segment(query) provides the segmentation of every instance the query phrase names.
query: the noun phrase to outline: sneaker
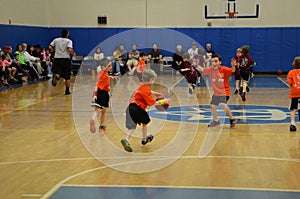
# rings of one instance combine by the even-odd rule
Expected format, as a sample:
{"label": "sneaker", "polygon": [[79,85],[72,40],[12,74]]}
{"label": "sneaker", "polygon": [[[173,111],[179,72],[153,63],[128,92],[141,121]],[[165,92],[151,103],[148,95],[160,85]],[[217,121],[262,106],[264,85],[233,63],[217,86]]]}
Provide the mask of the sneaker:
{"label": "sneaker", "polygon": [[122,73],[118,72],[113,74],[115,75],[113,76],[118,76]]}
{"label": "sneaker", "polygon": [[95,125],[95,121],[92,119],[90,119],[90,131],[91,133],[95,133],[96,131]]}
{"label": "sneaker", "polygon": [[246,101],[246,92],[243,92],[241,95],[242,101]]}
{"label": "sneaker", "polygon": [[133,151],[131,147],[129,142],[125,139],[123,139],[122,138],[121,143],[126,151],[131,152]]}
{"label": "sneaker", "polygon": [[142,139],[141,143],[142,145],[146,145],[147,143],[152,141],[153,139],[153,135],[149,135],[144,139],[146,140]]}
{"label": "sneaker", "polygon": [[250,89],[247,85],[246,90],[248,94],[250,91]]}
{"label": "sneaker", "polygon": [[218,121],[212,121],[209,125],[208,123],[208,127],[215,127],[220,125],[220,122]]}
{"label": "sneaker", "polygon": [[234,128],[236,126],[237,122],[237,120],[235,119],[230,119],[230,128]]}
{"label": "sneaker", "polygon": [[52,81],[52,85],[55,86],[57,85],[57,79],[55,74],[53,74]]}
{"label": "sneaker", "polygon": [[201,85],[199,81],[197,84],[198,87],[201,87],[199,86]]}
{"label": "sneaker", "polygon": [[234,93],[236,96],[239,92],[239,90],[237,88]]}
{"label": "sneaker", "polygon": [[189,87],[188,91],[190,95],[191,94],[192,95],[193,94],[193,90],[192,87]]}
{"label": "sneaker", "polygon": [[99,131],[100,133],[104,133],[105,129],[106,131],[106,126],[104,125],[100,125],[99,127]]}
{"label": "sneaker", "polygon": [[296,126],[292,124],[290,126],[290,130],[291,132],[296,131]]}
{"label": "sneaker", "polygon": [[65,93],[65,95],[70,95],[71,94],[69,90],[66,90]]}
{"label": "sneaker", "polygon": [[239,92],[240,96],[243,92],[243,88],[241,87],[240,87]]}

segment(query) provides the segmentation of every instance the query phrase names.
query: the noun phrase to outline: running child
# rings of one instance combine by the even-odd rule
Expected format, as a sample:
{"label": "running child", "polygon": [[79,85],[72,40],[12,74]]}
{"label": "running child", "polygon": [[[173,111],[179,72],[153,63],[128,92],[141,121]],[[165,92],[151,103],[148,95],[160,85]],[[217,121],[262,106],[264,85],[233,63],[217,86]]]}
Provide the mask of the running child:
{"label": "running child", "polygon": [[126,110],[126,127],[128,130],[125,139],[121,139],[121,143],[126,151],[132,152],[133,150],[128,140],[135,131],[137,124],[142,125],[142,140],[140,144],[145,145],[153,140],[153,135],[147,135],[147,125],[149,124],[150,120],[148,113],[146,111],[147,106],[152,106],[158,104],[162,105],[169,102],[169,98],[165,98],[157,101],[151,96],[154,95],[157,97],[161,97],[162,95],[161,93],[155,92],[150,89],[155,80],[157,76],[155,72],[150,69],[146,69],[142,75],[142,82],[133,95],[129,105]]}
{"label": "running child", "polygon": [[239,58],[241,57],[242,53],[241,47],[240,49],[239,47],[236,51],[236,56],[232,59],[235,59],[235,73],[234,71],[235,79],[235,83],[236,89],[234,93],[236,96],[239,92],[241,80],[240,72],[238,64]]}
{"label": "running child", "polygon": [[136,72],[137,70],[137,75],[139,79],[140,82],[142,82],[142,73],[146,70],[147,66],[146,67],[147,54],[144,52],[140,52],[139,57],[140,55],[140,60],[135,67],[133,67],[130,73],[129,74],[129,75],[133,75],[135,70]]}
{"label": "running child", "polygon": [[95,123],[96,117],[97,119],[100,112],[101,112],[99,131],[100,133],[104,133],[105,129],[106,131],[106,126],[104,125],[105,121],[106,114],[106,110],[109,106],[109,102],[110,82],[110,78],[116,80],[116,77],[109,76],[108,73],[113,71],[112,70],[112,63],[107,58],[103,58],[100,63],[101,69],[98,73],[98,81],[95,87],[93,94],[93,100],[91,104],[95,109],[95,110],[90,121],[90,129],[91,133],[95,133],[96,132]]}
{"label": "running child", "polygon": [[229,118],[230,122],[230,127],[233,128],[236,124],[237,121],[233,117],[230,109],[227,103],[230,97],[230,87],[228,79],[228,77],[233,75],[233,73],[235,70],[235,63],[234,58],[231,62],[232,68],[229,68],[221,65],[222,63],[222,59],[220,55],[216,54],[214,54],[211,59],[212,65],[211,67],[205,68],[204,68],[200,66],[199,65],[198,70],[202,72],[202,75],[210,77],[210,81],[214,92],[211,100],[210,105],[212,113],[213,120],[212,121],[208,126],[209,127],[215,127],[219,125],[220,125],[217,114],[216,106],[220,105],[222,107]]}
{"label": "running child", "polygon": [[[252,72],[252,68],[254,64],[253,58],[249,55],[248,55],[250,48],[249,46],[245,45],[241,47],[242,52],[242,56],[239,59],[238,63],[240,71],[240,74],[242,82],[242,88],[240,93],[242,100],[242,101],[246,101],[246,94],[249,81],[251,77]],[[249,92],[249,87],[248,90]]]}
{"label": "running child", "polygon": [[[199,73],[196,67],[197,67],[197,60],[194,58],[192,58],[189,62],[188,57],[190,56],[186,53],[183,58],[184,60],[184,69],[181,69],[181,72],[184,72],[186,80],[187,80],[188,84],[188,90],[190,95],[194,94],[194,92],[198,78],[198,73]],[[190,63],[191,62],[193,63]]]}
{"label": "running child", "polygon": [[287,76],[287,81],[290,86],[290,92],[288,97],[291,98],[290,113],[290,120],[291,122],[290,127],[290,131],[296,131],[296,127],[295,120],[296,110],[298,109],[298,105],[300,97],[300,83],[299,79],[300,73],[300,56],[296,57],[295,57],[292,65],[294,66],[294,69],[290,70]]}

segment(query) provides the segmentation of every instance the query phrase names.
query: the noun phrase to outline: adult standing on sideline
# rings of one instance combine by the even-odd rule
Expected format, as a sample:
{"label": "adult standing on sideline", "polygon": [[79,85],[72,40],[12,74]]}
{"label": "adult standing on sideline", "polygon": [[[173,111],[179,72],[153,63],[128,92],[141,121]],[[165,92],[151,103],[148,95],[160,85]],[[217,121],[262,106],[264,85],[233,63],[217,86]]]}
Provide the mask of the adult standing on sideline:
{"label": "adult standing on sideline", "polygon": [[73,43],[69,38],[69,31],[66,29],[62,29],[61,33],[61,37],[54,39],[50,44],[49,49],[55,51],[53,67],[52,68],[53,76],[52,81],[52,85],[55,86],[57,85],[57,79],[58,81],[61,77],[66,80],[65,81],[66,90],[65,91],[65,95],[69,95],[70,93],[69,87],[70,87],[71,66],[70,54],[74,56],[76,56],[76,55],[73,49]]}
{"label": "adult standing on sideline", "polygon": [[174,52],[173,57],[173,62],[172,66],[174,70],[175,69],[177,71],[181,72],[180,70],[184,68],[184,63],[183,59],[184,51],[183,52],[182,47],[181,45],[177,45],[176,52]]}

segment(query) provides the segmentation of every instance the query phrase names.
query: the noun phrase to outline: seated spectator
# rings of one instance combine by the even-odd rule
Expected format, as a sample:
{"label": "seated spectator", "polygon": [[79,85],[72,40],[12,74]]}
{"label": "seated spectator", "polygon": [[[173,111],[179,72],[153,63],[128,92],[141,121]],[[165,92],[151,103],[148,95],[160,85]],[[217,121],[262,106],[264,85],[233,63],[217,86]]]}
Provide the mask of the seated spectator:
{"label": "seated spectator", "polygon": [[105,57],[103,51],[102,53],[102,49],[99,47],[97,47],[93,57],[94,57],[95,63],[98,68],[99,65],[101,60]]}
{"label": "seated spectator", "polygon": [[3,54],[7,55],[8,57],[9,62],[11,59],[12,61],[12,47],[10,46],[4,46],[3,49]]}
{"label": "seated spectator", "polygon": [[207,43],[206,45],[205,54],[205,63],[206,67],[210,67],[212,65],[211,60],[212,55],[215,54],[216,54],[215,51],[212,50],[212,46],[211,43]]}
{"label": "seated spectator", "polygon": [[115,47],[115,49],[113,53],[114,60],[113,65],[113,74],[117,76],[120,75],[120,67],[123,66],[124,66],[121,58],[121,52],[119,51],[119,47]]}
{"label": "seated spectator", "polygon": [[30,49],[29,49],[32,54],[32,55],[27,52],[27,45],[28,44],[24,43],[22,44],[22,48],[25,60],[32,66],[34,67],[35,65],[36,69],[34,68],[37,73],[38,78],[43,72],[43,68],[41,66],[40,62],[40,58],[38,57],[34,57],[33,55],[34,47],[32,46],[30,46]]}
{"label": "seated spectator", "polygon": [[148,55],[150,62],[151,62],[156,64],[161,63],[162,57],[162,53],[158,48],[156,43],[155,42],[152,46],[152,48],[149,53],[149,57]]}
{"label": "seated spectator", "polygon": [[183,52],[182,47],[181,45],[177,45],[176,51],[173,55],[173,63],[172,68],[176,70],[177,71],[181,72],[180,70],[184,68],[184,64],[183,60],[184,50]]}
{"label": "seated spectator", "polygon": [[197,42],[192,42],[192,46],[189,50],[188,48],[188,53],[190,57],[190,59],[192,59],[196,56],[198,55],[198,49],[196,43]]}
{"label": "seated spectator", "polygon": [[22,69],[26,71],[28,75],[28,79],[30,80],[33,79],[37,79],[38,77],[38,76],[35,69],[29,64],[30,63],[26,61],[25,58],[23,50],[22,44],[18,44],[16,48],[15,54],[19,55],[18,56],[18,59]]}
{"label": "seated spectator", "polygon": [[15,79],[15,75],[17,70],[16,67],[15,67],[11,64],[13,63],[12,60],[9,60],[9,56],[6,54],[2,55],[2,57],[3,66],[5,66],[5,67],[8,71],[8,79],[9,83],[14,84],[18,82],[18,81],[19,80]]}
{"label": "seated spectator", "polygon": [[127,68],[129,72],[128,74],[131,75],[133,75],[132,71],[133,67],[135,67],[137,65],[139,58],[139,52],[136,48],[136,44],[133,44],[132,47],[131,51],[129,53],[128,58],[129,58],[126,64],[127,66]]}
{"label": "seated spectator", "polygon": [[9,72],[7,68],[3,63],[2,56],[0,58],[0,73],[1,83],[6,86],[10,86],[10,84],[8,82]]}
{"label": "seated spectator", "polygon": [[126,73],[127,71],[127,67],[125,67],[127,63],[128,59],[128,53],[125,49],[124,45],[122,44],[119,45],[119,50],[121,54],[120,59],[121,57],[122,64],[119,66],[121,66],[120,71],[122,75]]}
{"label": "seated spectator", "polygon": [[16,53],[14,56],[13,62],[12,64],[17,70],[17,79],[19,79],[24,82],[27,82],[30,76],[29,76],[28,72],[24,69],[23,70],[22,65],[19,60],[19,54]]}

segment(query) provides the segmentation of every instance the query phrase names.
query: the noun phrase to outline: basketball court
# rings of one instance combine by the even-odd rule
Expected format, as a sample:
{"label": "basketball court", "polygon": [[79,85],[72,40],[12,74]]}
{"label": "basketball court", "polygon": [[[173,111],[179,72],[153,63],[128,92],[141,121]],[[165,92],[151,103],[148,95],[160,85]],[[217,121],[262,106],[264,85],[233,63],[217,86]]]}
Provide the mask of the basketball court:
{"label": "basketball court", "polygon": [[[140,145],[141,130],[138,129],[131,141],[134,152],[130,153],[124,151],[120,142],[124,135],[123,105],[129,102],[124,100],[124,89],[133,89],[138,81],[137,77],[124,76],[116,83],[112,82],[112,98],[107,117],[107,130],[104,135],[90,133],[88,120],[93,111],[89,104],[89,87],[93,87],[94,83],[88,74],[83,74],[74,82],[72,96],[64,96],[64,82],[59,82],[58,87],[51,87],[51,81],[46,81],[35,84],[0,92],[1,98],[1,157],[0,170],[3,180],[1,184],[1,198],[48,198],[63,199],[73,198],[181,198],[186,197],[215,198],[297,198],[300,194],[300,178],[299,165],[300,145],[299,134],[289,132],[288,88],[284,76],[255,76],[251,82],[251,90],[245,103],[239,97],[232,94],[229,103],[234,116],[238,119],[238,125],[231,130],[225,116],[221,126],[216,128],[208,128],[207,125],[210,120],[209,102],[211,93],[205,85],[197,87],[195,95],[189,97],[185,80],[179,75],[159,75],[153,90],[171,94],[172,104],[164,114],[154,109],[149,109],[152,120],[149,130],[155,137],[152,143],[145,146]],[[168,90],[163,82],[169,82],[172,90]],[[222,117],[222,110],[218,113]]]}
{"label": "basketball court", "polygon": [[[186,79],[168,67],[155,68],[159,75],[151,89],[171,98],[170,107],[165,111],[159,111],[152,107],[147,110],[151,118],[147,133],[155,135],[153,141],[145,146],[141,144],[141,127],[138,127],[130,140],[133,152],[126,152],[120,142],[125,136],[125,110],[132,94],[139,85],[138,77],[125,75],[115,81],[111,81],[111,91],[110,106],[107,110],[106,123],[107,128],[104,134],[90,132],[89,121],[94,110],[90,105],[96,81],[84,68],[80,68],[76,76],[71,77],[71,95],[64,95],[65,85],[62,79],[57,86],[53,87],[50,80],[34,82],[0,90],[0,198],[11,199],[109,199],[124,198],[165,199],[199,198],[208,199],[291,199],[300,198],[300,136],[298,132],[290,132],[289,87],[286,81],[286,74],[255,74],[250,83],[250,90],[244,102],[239,95],[234,95],[235,86],[234,77],[230,78],[231,94],[228,103],[237,124],[234,128],[229,128],[229,119],[220,107],[217,111],[221,125],[214,128],[207,128],[211,120],[210,100],[213,92],[208,79],[203,77],[200,85],[195,88],[195,94],[189,94]],[[165,7],[159,7],[152,2],[145,0],[145,5],[140,2],[142,14],[136,24],[142,24],[143,28],[131,28],[132,25],[118,27],[119,21],[112,17],[107,20],[106,16],[100,16],[102,24],[117,20],[115,24],[107,28],[86,28],[83,17],[77,20],[79,24],[83,22],[85,28],[71,27],[74,40],[79,52],[90,51],[90,55],[98,45],[111,54],[114,47],[122,43],[127,46],[137,43],[139,49],[150,50],[152,43],[157,43],[164,53],[173,54],[176,44],[182,44],[184,49],[190,48],[190,44],[196,40],[199,48],[209,41],[216,41],[214,47],[223,51],[224,65],[228,65],[238,46],[232,44],[255,44],[250,52],[255,61],[258,56],[261,61],[253,71],[268,72],[275,67],[289,67],[274,65],[285,62],[278,55],[280,51],[279,46],[286,51],[282,57],[292,57],[291,50],[297,44],[291,36],[300,35],[297,28],[288,28],[282,31],[276,27],[263,29],[255,28],[261,15],[266,18],[262,7],[268,5],[266,1],[252,0],[243,1],[239,0],[207,0],[199,7],[203,12],[204,27],[196,29],[198,25],[190,19],[191,26],[155,28],[155,21],[161,8],[165,13]],[[26,27],[24,33],[31,29],[33,35],[40,35],[49,31],[57,33],[59,25],[48,24],[52,29]],[[15,38],[17,34],[10,35],[11,29],[20,32],[21,26],[4,27],[10,37]],[[48,12],[64,10],[63,6],[57,8],[49,2],[45,2],[53,7]],[[61,16],[53,14],[51,20],[61,22]],[[95,42],[100,36],[103,41],[95,46]],[[273,53],[271,57],[264,54],[267,50]],[[287,46],[281,45],[280,41],[287,41]],[[251,19],[246,24],[244,19]],[[153,12],[154,8],[158,9],[157,13]],[[184,7],[186,2],[180,2]],[[265,40],[270,45],[266,47]],[[274,20],[268,19],[264,23]],[[297,113],[296,118],[300,120]]]}

